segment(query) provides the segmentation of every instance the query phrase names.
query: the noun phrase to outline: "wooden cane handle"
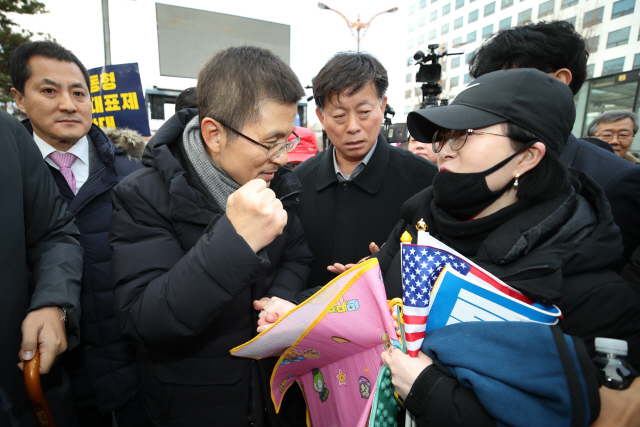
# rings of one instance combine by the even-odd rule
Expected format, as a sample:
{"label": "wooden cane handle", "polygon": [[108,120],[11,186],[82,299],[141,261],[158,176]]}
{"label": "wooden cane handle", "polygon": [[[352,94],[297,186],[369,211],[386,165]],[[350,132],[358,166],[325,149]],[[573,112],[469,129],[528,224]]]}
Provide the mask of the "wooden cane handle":
{"label": "wooden cane handle", "polygon": [[37,418],[40,426],[52,427],[56,427],[52,414],[44,396],[40,380],[39,368],[40,364],[40,356],[39,349],[36,348],[34,356],[31,360],[24,362],[24,378],[27,394]]}

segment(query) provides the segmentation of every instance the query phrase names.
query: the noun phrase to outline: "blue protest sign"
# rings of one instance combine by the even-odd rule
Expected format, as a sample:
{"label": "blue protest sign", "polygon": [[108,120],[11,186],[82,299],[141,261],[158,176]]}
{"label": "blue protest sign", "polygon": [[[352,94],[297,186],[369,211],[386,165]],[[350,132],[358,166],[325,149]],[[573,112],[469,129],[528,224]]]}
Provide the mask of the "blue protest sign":
{"label": "blue protest sign", "polygon": [[127,64],[111,65],[95,68],[89,70],[90,80],[90,89],[92,101],[92,111],[93,123],[101,127],[122,128],[134,129],[144,136],[151,136],[149,121],[137,63],[129,63]]}

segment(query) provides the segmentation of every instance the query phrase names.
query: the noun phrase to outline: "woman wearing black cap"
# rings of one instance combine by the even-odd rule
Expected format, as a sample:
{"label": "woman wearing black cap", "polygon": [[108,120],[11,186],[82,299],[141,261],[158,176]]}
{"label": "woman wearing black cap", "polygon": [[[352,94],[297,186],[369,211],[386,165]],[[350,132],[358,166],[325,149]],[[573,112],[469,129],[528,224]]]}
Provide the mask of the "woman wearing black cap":
{"label": "woman wearing black cap", "polygon": [[[402,296],[399,250],[400,236],[407,230],[415,239],[417,222],[424,219],[431,235],[467,257],[508,284],[534,300],[559,306],[564,316],[559,325],[563,333],[583,338],[590,355],[594,353],[594,338],[599,336],[626,340],[629,345],[629,360],[636,368],[640,367],[640,300],[622,279],[608,267],[619,258],[622,251],[621,237],[601,188],[580,171],[567,170],[558,158],[573,126],[575,111],[572,93],[567,86],[538,70],[520,69],[494,72],[478,78],[458,95],[451,105],[412,112],[408,117],[409,132],[418,140],[431,143],[438,154],[439,171],[432,185],[406,202],[402,210],[402,219],[380,252],[374,255],[380,262],[389,299]],[[391,371],[396,389],[416,418],[417,425],[495,425],[494,417],[490,416],[471,392],[423,353],[414,360],[397,351],[382,356]],[[594,421],[598,417],[599,403],[590,402],[587,421]]]}

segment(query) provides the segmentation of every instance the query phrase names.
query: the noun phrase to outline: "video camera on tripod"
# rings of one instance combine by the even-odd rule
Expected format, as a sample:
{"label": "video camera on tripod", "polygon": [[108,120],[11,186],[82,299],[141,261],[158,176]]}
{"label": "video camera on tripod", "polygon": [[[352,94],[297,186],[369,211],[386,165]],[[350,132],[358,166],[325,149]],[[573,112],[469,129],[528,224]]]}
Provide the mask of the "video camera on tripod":
{"label": "video camera on tripod", "polygon": [[438,100],[438,95],[442,93],[442,88],[439,83],[442,72],[442,68],[438,61],[442,57],[450,55],[459,55],[463,52],[451,53],[445,51],[441,53],[437,51],[439,44],[428,44],[429,54],[425,55],[423,51],[419,51],[415,53],[413,58],[420,67],[416,75],[416,81],[422,83],[422,100],[420,109],[441,105],[447,105],[448,100]]}

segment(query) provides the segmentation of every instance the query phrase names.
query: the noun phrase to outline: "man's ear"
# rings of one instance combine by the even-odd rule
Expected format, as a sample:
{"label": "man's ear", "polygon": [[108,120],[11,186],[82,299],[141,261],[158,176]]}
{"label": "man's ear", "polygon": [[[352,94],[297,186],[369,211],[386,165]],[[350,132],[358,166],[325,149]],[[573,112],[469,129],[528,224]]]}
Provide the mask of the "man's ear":
{"label": "man's ear", "polygon": [[558,70],[549,74],[558,80],[567,85],[571,84],[572,78],[572,74],[570,70],[566,68],[562,68]]}
{"label": "man's ear", "polygon": [[320,110],[319,108],[316,108],[316,114],[322,125],[324,126],[324,115]]}
{"label": "man's ear", "polygon": [[220,123],[211,118],[207,117],[201,121],[201,132],[203,140],[204,141],[206,150],[210,156],[213,154],[219,154],[223,145],[226,144],[226,132],[222,127]]}
{"label": "man's ear", "polygon": [[386,95],[382,101],[381,106],[381,111],[384,117],[384,115],[387,103],[387,98]]}
{"label": "man's ear", "polygon": [[523,153],[524,155],[517,165],[516,171],[522,175],[536,167],[540,162],[544,156],[546,152],[546,146],[541,142],[536,142]]}
{"label": "man's ear", "polygon": [[11,87],[11,91],[15,99],[15,101],[17,105],[21,112],[27,115],[29,115],[28,114],[24,105],[24,96],[16,89]]}

